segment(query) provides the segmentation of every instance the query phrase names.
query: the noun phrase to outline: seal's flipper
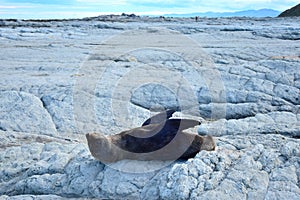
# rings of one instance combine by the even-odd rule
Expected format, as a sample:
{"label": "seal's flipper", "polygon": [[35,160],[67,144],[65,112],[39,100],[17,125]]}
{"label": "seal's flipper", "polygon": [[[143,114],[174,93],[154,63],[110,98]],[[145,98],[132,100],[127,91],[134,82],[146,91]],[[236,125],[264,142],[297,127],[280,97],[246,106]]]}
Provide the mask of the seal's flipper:
{"label": "seal's flipper", "polygon": [[168,109],[170,110],[167,110],[163,112],[158,113],[158,114],[153,116],[145,121],[142,125],[143,126],[145,126],[151,124],[162,123],[164,122],[172,116],[172,114],[176,112],[176,111],[172,109]]}
{"label": "seal's flipper", "polygon": [[[121,138],[127,142],[115,144],[125,150],[130,152],[139,153],[147,153],[156,151],[164,147],[170,143],[176,136],[178,134],[179,138],[186,138],[187,137],[186,141],[182,141],[179,143],[187,145],[187,149],[194,138],[194,134],[190,136],[182,131],[182,130],[186,129],[191,128],[200,124],[200,122],[196,120],[188,119],[167,119],[166,121],[159,124],[158,123],[132,129],[121,133]],[[201,146],[200,144],[197,153]]]}
{"label": "seal's flipper", "polygon": [[165,124],[163,130],[164,128],[164,132],[175,132],[184,130],[190,128],[194,127],[201,124],[201,122],[196,120],[188,119],[168,119]]}
{"label": "seal's flipper", "polygon": [[[189,141],[188,145],[189,145],[185,152],[180,156],[179,160],[187,160],[196,156],[199,152],[202,146],[204,140],[202,136],[187,133],[183,132],[182,134],[184,134],[188,135],[190,140]],[[193,138],[193,141],[191,141],[191,138]]]}

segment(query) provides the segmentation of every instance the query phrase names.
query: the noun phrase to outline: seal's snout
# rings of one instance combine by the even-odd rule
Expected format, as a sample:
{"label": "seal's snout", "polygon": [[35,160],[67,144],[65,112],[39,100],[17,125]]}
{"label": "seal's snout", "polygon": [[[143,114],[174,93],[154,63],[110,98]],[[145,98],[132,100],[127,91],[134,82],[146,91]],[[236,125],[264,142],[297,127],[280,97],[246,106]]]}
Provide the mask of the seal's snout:
{"label": "seal's snout", "polygon": [[92,138],[93,133],[87,133],[86,136],[87,140],[88,139]]}
{"label": "seal's snout", "polygon": [[90,149],[91,147],[91,146],[93,142],[91,141],[93,141],[92,137],[93,139],[92,134],[93,133],[87,133],[86,136],[87,142]]}
{"label": "seal's snout", "polygon": [[100,135],[98,135],[94,133],[88,133],[86,134],[86,138],[89,142],[89,140],[102,136]]}
{"label": "seal's snout", "polygon": [[87,133],[86,136],[87,141],[89,146],[93,145],[95,143],[97,136],[95,133]]}
{"label": "seal's snout", "polygon": [[87,133],[86,136],[87,141],[90,142],[92,138],[92,133]]}

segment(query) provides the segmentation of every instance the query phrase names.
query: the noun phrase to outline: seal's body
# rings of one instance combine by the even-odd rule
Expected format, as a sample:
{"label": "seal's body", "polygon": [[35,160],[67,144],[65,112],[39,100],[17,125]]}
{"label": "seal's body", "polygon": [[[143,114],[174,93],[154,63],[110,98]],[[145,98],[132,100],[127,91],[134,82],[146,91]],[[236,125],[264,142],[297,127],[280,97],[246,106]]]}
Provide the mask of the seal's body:
{"label": "seal's body", "polygon": [[106,136],[102,134],[90,133],[86,135],[91,154],[97,159],[103,162],[114,162],[125,159],[142,160],[169,160],[186,159],[194,157],[200,150],[214,150],[215,146],[214,139],[210,136],[201,136],[194,134],[184,132],[182,131],[200,124],[199,121],[187,119],[169,119],[175,111],[171,110],[167,110],[167,111],[154,116],[145,121],[141,127],[140,127],[125,131],[115,135]]}

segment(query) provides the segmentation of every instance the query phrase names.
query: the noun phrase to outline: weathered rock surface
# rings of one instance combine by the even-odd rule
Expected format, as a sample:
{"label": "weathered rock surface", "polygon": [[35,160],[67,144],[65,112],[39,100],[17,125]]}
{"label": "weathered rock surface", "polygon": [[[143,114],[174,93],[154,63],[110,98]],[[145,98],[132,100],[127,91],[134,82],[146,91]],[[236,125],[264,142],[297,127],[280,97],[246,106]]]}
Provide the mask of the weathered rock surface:
{"label": "weathered rock surface", "polygon": [[[197,23],[191,19],[166,19],[122,16],[118,17],[67,21],[0,21],[0,57],[1,61],[0,100],[0,199],[63,199],[67,198],[126,199],[300,199],[300,74],[299,25],[291,18],[263,19],[238,18],[224,19],[200,19]],[[105,165],[91,157],[84,137],[85,133],[93,131],[111,134],[141,125],[151,114],[149,110],[154,111],[162,108],[173,108],[182,110],[175,115],[185,115],[201,119],[203,123],[198,129],[198,134],[211,134],[216,138],[218,149],[212,152],[201,151],[196,157],[185,162],[159,162],[123,161]]]}
{"label": "weathered rock surface", "polygon": [[46,108],[44,108],[42,102],[38,98],[33,95],[27,93],[14,91],[4,91],[0,93],[1,111],[0,120],[0,130],[7,131],[23,132],[38,133],[44,135],[56,135],[57,133],[56,129],[51,117]]}
{"label": "weathered rock surface", "polygon": [[[56,195],[62,197],[68,197],[119,198],[130,199],[134,198],[149,199],[200,199],[205,198],[212,199],[217,198],[226,199],[235,198],[272,199],[274,195],[287,196],[296,199],[300,197],[299,178],[300,145],[297,140],[278,135],[267,135],[253,134],[246,136],[225,136],[218,140],[218,150],[213,152],[200,152],[196,157],[185,162],[172,163],[161,169],[152,171],[160,164],[156,162],[128,161],[122,161],[106,166],[95,160],[91,157],[85,144],[62,144],[55,142],[45,144],[37,143],[33,146],[29,144],[8,148],[1,153],[1,193],[10,196],[23,194]],[[138,173],[131,173],[117,170],[133,170],[129,167],[142,170]]]}

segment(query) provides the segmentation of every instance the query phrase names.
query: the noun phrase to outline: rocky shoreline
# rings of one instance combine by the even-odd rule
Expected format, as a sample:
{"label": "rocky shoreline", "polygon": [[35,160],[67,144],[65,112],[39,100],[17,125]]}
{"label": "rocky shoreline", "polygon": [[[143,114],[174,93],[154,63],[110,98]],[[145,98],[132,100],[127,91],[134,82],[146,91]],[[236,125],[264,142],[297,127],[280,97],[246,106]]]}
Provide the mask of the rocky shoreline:
{"label": "rocky shoreline", "polygon": [[[1,63],[0,98],[0,199],[62,199],[66,198],[141,199],[300,199],[300,28],[297,18],[221,18],[209,19],[145,18],[125,15],[100,17],[81,20],[28,21],[18,20],[0,20]],[[185,162],[133,161],[120,161],[109,166],[93,159],[89,153],[84,135],[89,132],[112,134],[138,126],[155,111],[161,108],[174,108],[178,110],[177,115],[200,119],[202,123],[197,129],[198,134],[209,134],[215,137],[218,149],[212,152],[201,151],[196,157]]]}

